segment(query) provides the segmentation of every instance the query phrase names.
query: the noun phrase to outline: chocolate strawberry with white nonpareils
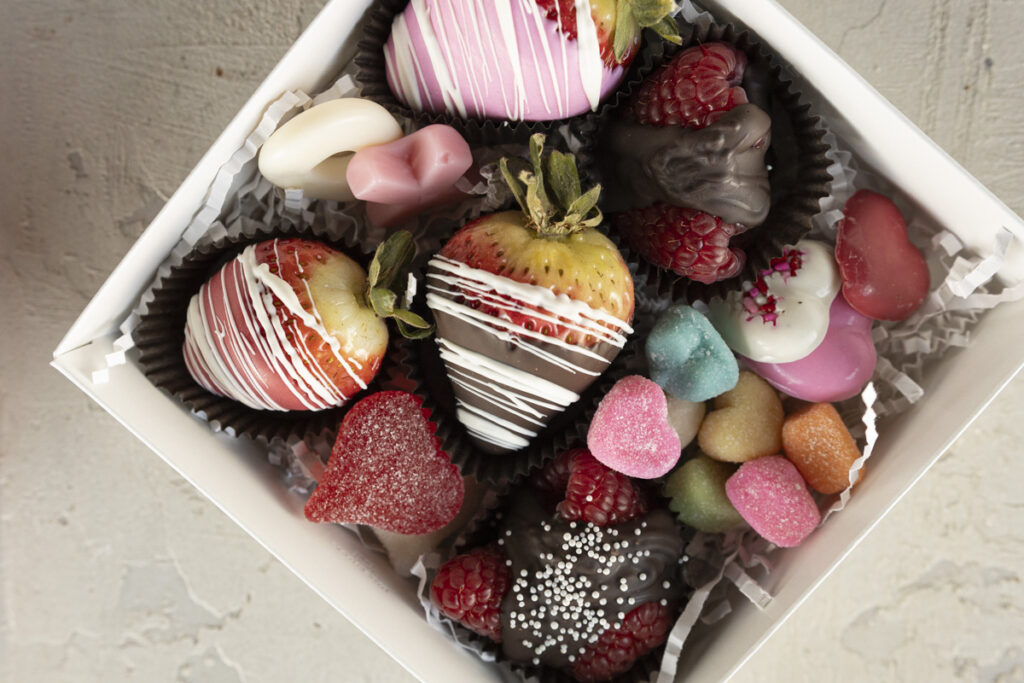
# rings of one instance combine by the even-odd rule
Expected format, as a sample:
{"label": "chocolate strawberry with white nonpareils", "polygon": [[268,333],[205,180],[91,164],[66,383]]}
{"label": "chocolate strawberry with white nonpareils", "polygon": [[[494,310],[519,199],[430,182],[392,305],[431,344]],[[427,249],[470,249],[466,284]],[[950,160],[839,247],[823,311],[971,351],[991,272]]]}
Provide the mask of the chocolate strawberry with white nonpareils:
{"label": "chocolate strawberry with white nonpareils", "polygon": [[522,210],[485,216],[461,228],[427,266],[427,301],[438,327],[437,342],[457,399],[457,416],[481,449],[499,454],[525,448],[551,419],[578,400],[580,393],[596,379],[621,350],[630,332],[634,306],[633,280],[616,246],[597,229],[603,217],[596,205],[601,187],[582,192],[574,158],[556,151],[542,159],[543,134],[531,138],[529,163],[519,159],[503,159],[500,167]]}
{"label": "chocolate strawberry with white nonpareils", "polygon": [[270,240],[251,245],[208,280],[191,300],[188,311],[183,352],[188,371],[201,387],[260,411],[322,410],[341,405],[368,385],[378,371],[387,346],[388,332],[384,318],[394,317],[403,335],[417,337],[430,333],[429,325],[416,315],[395,306],[399,298],[390,287],[405,284],[404,275],[414,251],[410,234],[396,233],[378,249],[368,273],[348,256],[319,242],[295,238]]}

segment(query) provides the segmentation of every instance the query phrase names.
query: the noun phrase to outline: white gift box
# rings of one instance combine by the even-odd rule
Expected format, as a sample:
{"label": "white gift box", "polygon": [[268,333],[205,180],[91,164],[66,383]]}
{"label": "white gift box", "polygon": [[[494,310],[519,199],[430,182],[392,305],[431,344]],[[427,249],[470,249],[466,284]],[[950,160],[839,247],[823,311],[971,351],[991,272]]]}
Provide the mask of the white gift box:
{"label": "white gift box", "polygon": [[[53,365],[121,422],[333,606],[339,610],[413,674],[425,680],[500,680],[498,670],[463,651],[427,623],[411,586],[394,574],[382,556],[366,551],[356,537],[335,526],[309,524],[302,515],[302,501],[285,490],[279,473],[252,442],[215,433],[174,399],[155,389],[132,362],[109,364],[121,354],[118,329],[199,210],[218,171],[242,145],[270,103],[290,89],[314,93],[330,85],[360,36],[359,23],[372,0],[332,0],[248,101],[97,293],[54,352]],[[775,597],[763,611],[746,601],[683,652],[680,680],[719,680],[736,671],[929,468],[1024,364],[1024,302],[1004,304],[986,313],[974,331],[970,346],[941,358],[923,381],[926,398],[903,415],[884,422],[869,476],[842,514],[834,516],[802,546],[782,553],[764,585]],[[1024,280],[1024,223],[772,0],[708,0],[703,4],[720,18],[750,27],[802,76],[804,92],[818,95],[829,124],[862,163],[898,187],[909,201],[981,257],[991,252],[1003,228],[1017,236],[1000,273],[1005,283]]]}

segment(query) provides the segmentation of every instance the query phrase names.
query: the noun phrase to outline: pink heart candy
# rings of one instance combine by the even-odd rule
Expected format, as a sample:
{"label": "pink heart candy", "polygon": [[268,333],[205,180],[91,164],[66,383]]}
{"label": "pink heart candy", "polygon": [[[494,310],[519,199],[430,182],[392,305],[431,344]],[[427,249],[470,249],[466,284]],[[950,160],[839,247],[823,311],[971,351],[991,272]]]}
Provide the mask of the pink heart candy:
{"label": "pink heart candy", "polygon": [[831,304],[828,329],[825,338],[811,354],[799,360],[786,363],[765,363],[744,358],[746,365],[777,389],[792,397],[815,403],[830,403],[847,399],[857,395],[873,374],[876,363],[876,352],[871,335],[872,320],[853,309],[840,293]]}
{"label": "pink heart candy", "polygon": [[439,194],[451,189],[472,165],[472,155],[469,145],[454,128],[436,123],[393,142],[364,148],[356,152],[347,168],[346,177],[351,190],[356,198],[369,202],[384,204],[420,205],[434,202]]}
{"label": "pink heart candy", "polygon": [[843,283],[843,292],[849,304],[860,313],[876,320],[899,321],[908,318],[923,302],[929,291],[929,274],[924,256],[909,240],[905,221],[899,210],[891,200],[874,192],[861,190],[848,201],[844,210],[845,218],[840,222],[835,250],[835,254]]}
{"label": "pink heart candy", "polygon": [[645,377],[634,375],[621,378],[602,400],[591,422],[587,437],[587,445],[594,457],[606,466],[631,477],[649,479],[660,477],[670,471],[680,458],[681,446],[678,434],[669,424],[667,401],[660,386]]}

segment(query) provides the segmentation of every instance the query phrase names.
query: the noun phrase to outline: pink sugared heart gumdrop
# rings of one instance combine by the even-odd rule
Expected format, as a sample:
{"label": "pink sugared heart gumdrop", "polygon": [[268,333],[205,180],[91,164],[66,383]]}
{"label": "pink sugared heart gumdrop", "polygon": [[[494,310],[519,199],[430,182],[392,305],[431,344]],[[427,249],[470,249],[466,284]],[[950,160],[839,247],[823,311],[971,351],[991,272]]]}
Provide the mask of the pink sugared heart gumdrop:
{"label": "pink sugared heart gumdrop", "polygon": [[897,321],[906,319],[918,309],[929,292],[929,274],[924,256],[909,240],[905,221],[899,210],[891,200],[874,192],[861,190],[848,201],[844,210],[845,218],[840,222],[835,251],[843,284],[843,292],[849,304],[860,313],[876,320]]}
{"label": "pink sugared heart gumdrop", "polygon": [[645,377],[634,375],[621,378],[602,400],[590,424],[587,439],[587,444],[593,456],[604,465],[631,477],[649,479],[660,477],[670,471],[680,458],[681,446],[678,434],[669,424],[667,402],[661,387]]}
{"label": "pink sugared heart gumdrop", "polygon": [[349,410],[342,421],[326,470],[305,507],[305,515],[309,521],[364,524],[401,534],[424,534],[442,528],[454,518],[461,508],[464,496],[464,481],[442,448],[420,398],[402,391],[381,391],[364,398]]}
{"label": "pink sugared heart gumdrop", "polygon": [[871,336],[872,320],[853,309],[841,293],[831,304],[828,330],[822,343],[809,355],[802,359],[787,363],[765,363],[744,359],[747,366],[777,389],[790,396],[814,403],[830,403],[854,397],[872,376],[877,360],[875,347]]}

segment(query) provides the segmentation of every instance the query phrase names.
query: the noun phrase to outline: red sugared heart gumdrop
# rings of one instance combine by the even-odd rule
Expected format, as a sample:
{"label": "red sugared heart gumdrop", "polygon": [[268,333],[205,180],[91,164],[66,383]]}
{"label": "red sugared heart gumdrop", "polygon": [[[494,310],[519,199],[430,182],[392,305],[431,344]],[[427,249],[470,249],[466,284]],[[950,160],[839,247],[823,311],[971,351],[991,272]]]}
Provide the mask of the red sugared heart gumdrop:
{"label": "red sugared heart gumdrop", "polygon": [[843,294],[850,306],[863,315],[876,320],[895,321],[904,320],[914,313],[923,302],[929,291],[929,274],[924,256],[909,240],[905,221],[899,210],[891,200],[874,192],[861,190],[848,201],[844,210],[845,218],[839,224],[835,253],[843,284]]}
{"label": "red sugared heart gumdrop", "polygon": [[434,435],[435,429],[417,396],[401,391],[377,392],[362,400],[350,409],[343,420],[324,475],[305,507],[305,515],[310,521],[365,524],[401,534],[423,534],[442,528],[454,518],[462,505],[464,494],[463,480]]}

